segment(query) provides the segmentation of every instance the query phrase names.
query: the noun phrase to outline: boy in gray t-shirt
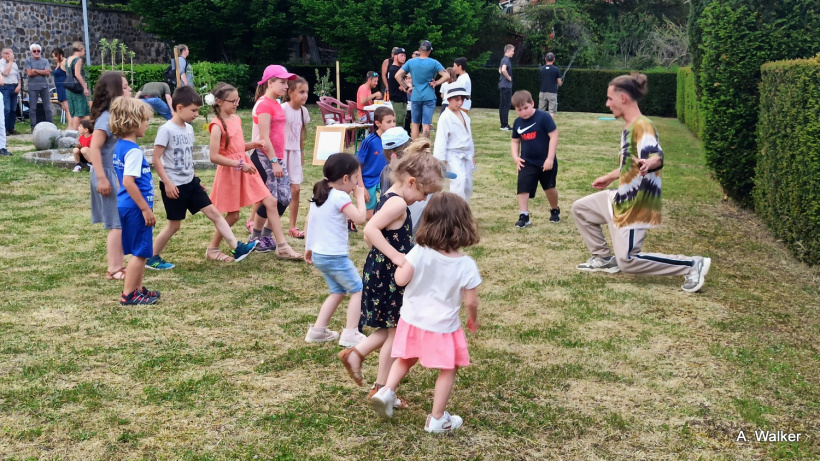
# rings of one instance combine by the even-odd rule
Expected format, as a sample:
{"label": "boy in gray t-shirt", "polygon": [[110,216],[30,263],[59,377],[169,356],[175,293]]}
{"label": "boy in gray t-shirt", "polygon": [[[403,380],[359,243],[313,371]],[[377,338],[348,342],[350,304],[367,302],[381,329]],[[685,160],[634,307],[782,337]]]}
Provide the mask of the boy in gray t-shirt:
{"label": "boy in gray t-shirt", "polygon": [[245,243],[237,241],[228,223],[212,203],[204,187],[195,173],[192,156],[195,137],[191,124],[198,115],[199,108],[202,104],[201,98],[194,89],[188,86],[182,86],[175,91],[172,100],[174,111],[173,117],[159,128],[154,145],[153,154],[153,165],[160,179],[160,190],[163,203],[169,223],[159,234],[154,241],[153,256],[146,260],[146,267],[155,270],[170,270],[176,266],[164,260],[159,255],[173,235],[178,231],[189,210],[193,215],[201,210],[214,224],[217,231],[232,248],[232,257],[221,252],[218,247],[207,249],[206,258],[225,262],[230,261],[240,261],[256,248],[258,242]]}

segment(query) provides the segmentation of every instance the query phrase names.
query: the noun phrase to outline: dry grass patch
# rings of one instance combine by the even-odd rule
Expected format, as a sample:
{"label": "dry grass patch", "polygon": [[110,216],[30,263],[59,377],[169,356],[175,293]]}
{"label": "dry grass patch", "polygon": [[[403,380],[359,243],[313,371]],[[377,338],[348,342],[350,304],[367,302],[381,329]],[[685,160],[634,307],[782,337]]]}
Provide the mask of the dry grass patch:
{"label": "dry grass patch", "polygon": [[[591,192],[591,180],[614,167],[621,123],[597,120],[598,114],[560,114],[559,184],[563,223],[550,225],[543,193],[532,202],[534,227],[516,230],[515,175],[509,155],[509,134],[497,130],[497,111],[471,110],[478,154],[473,209],[481,226],[482,242],[468,251],[477,261],[485,281],[479,289],[481,330],[469,338],[473,366],[460,370],[449,410],[465,417],[465,429],[451,437],[431,437],[421,429],[432,400],[435,371],[414,369],[399,392],[412,406],[387,424],[379,421],[365,400],[367,389],[354,386],[335,358],[335,345],[308,345],[302,340],[327,292],[320,274],[306,264],[282,262],[270,254],[256,254],[239,264],[218,264],[203,258],[213,227],[201,214],[187,219],[162,256],[178,265],[173,271],[146,273],[146,284],[164,291],[157,306],[123,309],[116,304],[121,284],[104,279],[104,230],[88,224],[88,175],[23,163],[16,154],[0,168],[0,261],[5,291],[0,307],[0,459],[356,459],[372,454],[389,459],[816,459],[820,454],[815,428],[820,427],[820,355],[817,348],[820,271],[795,262],[754,215],[721,201],[722,193],[708,173],[697,141],[675,120],[656,120],[667,159],[664,177],[664,225],[646,236],[647,251],[708,255],[715,260],[703,293],[688,296],[679,289],[682,279],[577,273],[574,266],[589,257],[569,213],[573,201]],[[781,430],[805,433],[800,443],[736,443],[738,430]],[[318,167],[306,166],[300,221],[305,218],[310,187],[322,175]],[[368,251],[359,233],[351,237],[351,257],[360,268]],[[363,366],[366,381],[376,377],[375,355]],[[200,171],[204,185],[211,185],[214,171]],[[250,134],[250,115],[242,113],[246,135]],[[341,328],[343,314],[336,314],[331,327]],[[150,129],[145,143],[152,141],[159,120]],[[158,221],[164,226],[164,209],[157,205]],[[198,143],[206,143],[206,134],[197,128]],[[304,241],[289,241],[300,252]],[[233,230],[244,239],[241,224]]]}

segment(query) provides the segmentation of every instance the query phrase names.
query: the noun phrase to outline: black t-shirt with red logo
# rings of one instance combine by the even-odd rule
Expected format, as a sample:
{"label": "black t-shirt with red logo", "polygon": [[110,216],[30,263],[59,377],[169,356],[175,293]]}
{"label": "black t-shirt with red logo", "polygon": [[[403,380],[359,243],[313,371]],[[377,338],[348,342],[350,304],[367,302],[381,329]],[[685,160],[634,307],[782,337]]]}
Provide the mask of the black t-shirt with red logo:
{"label": "black t-shirt with red logo", "polygon": [[520,152],[520,157],[526,161],[539,166],[543,165],[548,156],[550,139],[549,133],[557,129],[553,119],[548,113],[537,109],[529,119],[517,118],[513,125],[512,138],[520,138],[521,149]]}

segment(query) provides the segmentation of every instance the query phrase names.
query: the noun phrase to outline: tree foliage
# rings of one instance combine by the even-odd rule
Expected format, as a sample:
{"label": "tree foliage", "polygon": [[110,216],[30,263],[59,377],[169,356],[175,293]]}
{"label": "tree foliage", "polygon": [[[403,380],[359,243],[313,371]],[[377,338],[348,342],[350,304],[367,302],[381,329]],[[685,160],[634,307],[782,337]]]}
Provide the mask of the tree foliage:
{"label": "tree foliage", "polygon": [[141,16],[146,30],[171,43],[183,43],[189,46],[195,60],[238,62],[252,64],[285,60],[288,56],[287,44],[294,32],[289,11],[292,0],[179,0],[175,2],[164,0],[131,0],[129,4],[130,10]]}
{"label": "tree foliage", "polygon": [[320,38],[338,51],[341,70],[346,73],[363,76],[366,70],[380,70],[382,61],[390,55],[390,50],[395,46],[406,47],[408,51],[416,49],[420,40],[430,40],[434,49],[433,57],[445,64],[462,55],[476,42],[480,32],[480,19],[484,17],[488,8],[495,8],[486,0],[418,0],[410,2],[399,2],[391,0],[297,0],[293,9],[300,25],[315,32]]}

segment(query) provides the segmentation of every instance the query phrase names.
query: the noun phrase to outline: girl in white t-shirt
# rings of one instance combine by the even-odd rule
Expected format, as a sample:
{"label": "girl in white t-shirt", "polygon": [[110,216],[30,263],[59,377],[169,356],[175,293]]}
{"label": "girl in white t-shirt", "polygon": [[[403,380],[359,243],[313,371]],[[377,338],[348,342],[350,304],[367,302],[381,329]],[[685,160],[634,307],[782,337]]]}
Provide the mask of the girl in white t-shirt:
{"label": "girl in white t-shirt", "polygon": [[282,105],[286,117],[285,134],[285,151],[284,162],[289,174],[290,179],[291,201],[289,207],[289,234],[295,238],[304,238],[305,233],[297,227],[297,221],[300,198],[300,185],[303,179],[303,170],[304,158],[303,153],[305,140],[307,132],[307,124],[311,121],[308,111],[304,106],[307,102],[309,87],[308,83],[303,77],[299,77],[290,83]]}
{"label": "girl in white t-shirt", "polygon": [[453,386],[457,368],[469,365],[469,357],[465,335],[460,325],[459,311],[463,302],[467,310],[467,328],[474,333],[479,327],[477,319],[477,288],[481,280],[475,261],[459,251],[463,247],[477,244],[479,240],[476,224],[466,200],[447,191],[433,195],[426,206],[421,224],[415,234],[416,245],[405,257],[406,263],[395,271],[395,280],[398,285],[406,285],[401,313],[393,343],[392,354],[395,358],[384,386],[371,398],[374,408],[382,418],[392,418],[396,387],[415,364],[420,361],[423,367],[441,370],[435,386],[432,412],[427,418],[424,430],[435,433],[448,432],[459,428],[463,421],[459,416],[449,414],[445,409]]}
{"label": "girl in white t-shirt", "polygon": [[[323,274],[331,293],[322,305],[315,324],[309,327],[304,341],[311,343],[333,341],[340,337],[339,333],[327,329],[331,317],[347,293],[351,295],[347,313],[346,330],[357,332],[361,312],[362,280],[349,256],[349,249],[347,224],[348,219],[360,224],[365,221],[366,215],[363,184],[360,165],[355,156],[343,153],[330,155],[323,167],[324,178],[315,184],[307,221],[305,261],[313,265]],[[349,194],[353,190],[356,203],[353,207]]]}

